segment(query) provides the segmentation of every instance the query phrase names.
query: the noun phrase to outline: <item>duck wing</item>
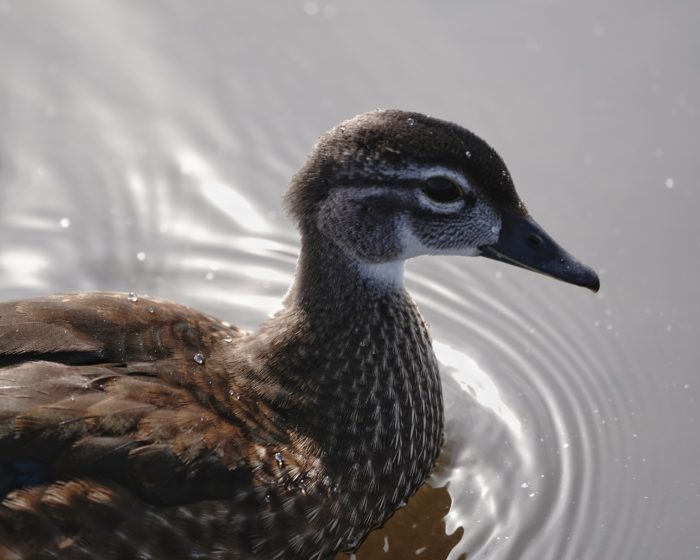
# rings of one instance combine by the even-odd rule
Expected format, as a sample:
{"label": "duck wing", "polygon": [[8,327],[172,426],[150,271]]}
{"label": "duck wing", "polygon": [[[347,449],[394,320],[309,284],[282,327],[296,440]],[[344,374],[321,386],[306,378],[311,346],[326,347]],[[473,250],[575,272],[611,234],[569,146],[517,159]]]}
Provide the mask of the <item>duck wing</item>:
{"label": "duck wing", "polygon": [[236,465],[247,464],[250,453],[248,417],[255,416],[242,402],[234,415],[226,404],[235,399],[236,389],[226,375],[226,353],[221,350],[243,334],[240,330],[186,307],[146,297],[133,302],[124,294],[83,294],[51,297],[0,304],[0,498],[15,488],[56,481],[88,478],[117,482],[151,503],[168,505],[229,496],[251,469],[237,469]]}
{"label": "duck wing", "polygon": [[[286,551],[284,536],[291,523],[306,524],[302,511],[318,512],[317,497],[306,496],[301,473],[310,472],[314,453],[305,445],[291,451],[299,442],[260,399],[252,398],[246,372],[232,350],[245,334],[239,329],[183,306],[151,298],[130,298],[124,294],[99,293],[48,297],[0,304],[0,558],[133,558],[137,550],[151,558],[191,558],[226,549],[222,558],[249,558],[255,551]],[[276,517],[261,513],[290,503],[289,494],[300,496],[295,502],[301,509]],[[286,530],[272,531],[271,519]],[[115,552],[106,554],[105,543]]]}

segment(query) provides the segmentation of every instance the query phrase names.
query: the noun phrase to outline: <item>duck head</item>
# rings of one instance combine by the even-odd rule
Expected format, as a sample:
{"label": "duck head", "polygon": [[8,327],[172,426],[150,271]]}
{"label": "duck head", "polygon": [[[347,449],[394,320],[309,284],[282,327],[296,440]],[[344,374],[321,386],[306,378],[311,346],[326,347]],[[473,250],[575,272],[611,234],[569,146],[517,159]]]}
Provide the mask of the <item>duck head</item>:
{"label": "duck head", "polygon": [[371,274],[419,255],[436,254],[483,256],[525,268],[595,291],[599,289],[599,280],[595,272],[571,256],[536,223],[517,194],[507,167],[495,150],[473,133],[457,125],[416,113],[393,110],[381,110],[360,115],[342,123],[321,137],[295,178],[286,196],[286,207],[298,223],[304,239],[321,236],[333,242],[354,262]]}

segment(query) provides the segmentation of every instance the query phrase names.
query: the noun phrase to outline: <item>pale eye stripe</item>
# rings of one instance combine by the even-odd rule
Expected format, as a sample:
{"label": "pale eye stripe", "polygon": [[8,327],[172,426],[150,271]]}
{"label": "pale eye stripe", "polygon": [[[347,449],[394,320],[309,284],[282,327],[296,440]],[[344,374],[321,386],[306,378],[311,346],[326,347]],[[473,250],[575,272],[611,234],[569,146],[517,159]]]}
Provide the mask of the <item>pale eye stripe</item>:
{"label": "pale eye stripe", "polygon": [[461,187],[466,192],[471,191],[472,187],[463,175],[449,168],[438,166],[425,167],[412,165],[399,168],[385,168],[381,170],[381,176],[408,181],[425,181],[432,177],[447,177]]}
{"label": "pale eye stripe", "polygon": [[464,175],[450,168],[442,166],[421,166],[413,164],[399,167],[382,163],[375,166],[371,166],[362,173],[360,178],[355,173],[341,172],[337,175],[342,179],[359,180],[363,182],[370,183],[372,174],[376,176],[378,182],[385,182],[393,180],[397,180],[403,182],[418,182],[428,180],[430,177],[441,176],[447,177],[459,185],[466,192],[472,191],[472,187]]}
{"label": "pale eye stripe", "polygon": [[359,186],[349,189],[345,188],[331,191],[336,199],[348,201],[369,199],[367,198],[385,199],[389,200],[393,199],[397,200],[403,198],[417,196],[417,202],[423,207],[430,210],[432,212],[446,214],[458,212],[464,207],[465,199],[461,198],[453,202],[444,203],[435,201],[429,198],[420,188],[404,191],[385,187],[371,186]]}

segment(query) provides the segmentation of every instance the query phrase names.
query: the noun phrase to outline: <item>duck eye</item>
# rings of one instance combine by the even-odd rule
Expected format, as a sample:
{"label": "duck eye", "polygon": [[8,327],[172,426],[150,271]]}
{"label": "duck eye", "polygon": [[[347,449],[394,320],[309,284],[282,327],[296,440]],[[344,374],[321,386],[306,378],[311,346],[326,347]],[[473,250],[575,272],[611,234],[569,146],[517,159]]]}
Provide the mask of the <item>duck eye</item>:
{"label": "duck eye", "polygon": [[441,176],[436,176],[428,179],[423,186],[423,192],[432,200],[436,202],[445,203],[454,202],[464,197],[464,193],[461,187],[452,180],[447,177]]}

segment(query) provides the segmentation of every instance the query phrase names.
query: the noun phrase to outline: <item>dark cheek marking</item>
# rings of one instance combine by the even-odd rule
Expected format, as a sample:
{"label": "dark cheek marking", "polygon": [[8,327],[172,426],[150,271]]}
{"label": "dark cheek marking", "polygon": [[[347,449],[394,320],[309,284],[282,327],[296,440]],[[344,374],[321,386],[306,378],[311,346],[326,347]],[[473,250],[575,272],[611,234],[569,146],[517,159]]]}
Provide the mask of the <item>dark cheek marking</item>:
{"label": "dark cheek marking", "polygon": [[372,196],[361,199],[352,199],[345,201],[342,212],[332,212],[325,222],[324,231],[344,248],[348,253],[368,262],[380,262],[397,257],[400,251],[397,238],[394,232],[395,218],[402,213],[404,202],[398,196]]}

